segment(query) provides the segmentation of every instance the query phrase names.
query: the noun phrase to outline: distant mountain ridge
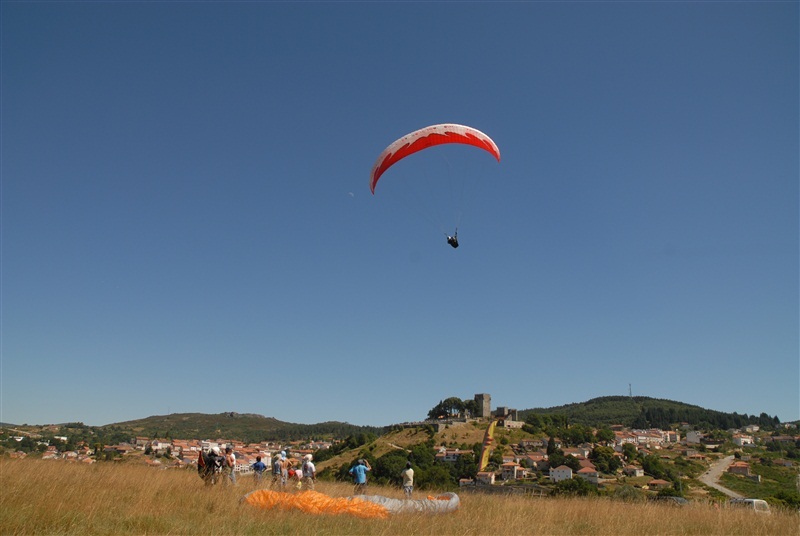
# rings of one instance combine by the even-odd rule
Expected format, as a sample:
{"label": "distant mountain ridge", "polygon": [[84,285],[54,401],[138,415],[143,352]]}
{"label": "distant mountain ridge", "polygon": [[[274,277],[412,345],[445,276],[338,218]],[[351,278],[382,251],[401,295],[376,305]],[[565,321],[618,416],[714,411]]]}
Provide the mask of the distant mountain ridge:
{"label": "distant mountain ridge", "polygon": [[182,413],[154,416],[106,425],[98,428],[108,432],[128,431],[135,436],[181,439],[220,438],[253,442],[276,439],[287,440],[328,437],[343,437],[364,432],[379,433],[383,430],[377,427],[355,425],[339,422],[326,422],[314,424],[300,424],[281,421],[273,417],[247,413],[226,412],[221,414]]}

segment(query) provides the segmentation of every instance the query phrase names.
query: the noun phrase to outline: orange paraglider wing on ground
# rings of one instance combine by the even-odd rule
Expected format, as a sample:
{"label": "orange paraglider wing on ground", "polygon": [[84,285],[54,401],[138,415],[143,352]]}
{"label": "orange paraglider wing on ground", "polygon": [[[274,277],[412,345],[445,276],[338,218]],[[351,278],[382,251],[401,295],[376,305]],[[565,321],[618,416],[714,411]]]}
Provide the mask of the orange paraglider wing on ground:
{"label": "orange paraglider wing on ground", "polygon": [[242,502],[264,509],[295,510],[311,514],[324,515],[338,515],[345,514],[359,517],[384,519],[393,514],[415,513],[436,514],[444,514],[457,511],[461,502],[457,494],[449,492],[423,499],[397,499],[374,495],[364,495],[342,498],[334,498],[315,491],[308,491],[297,493],[276,492],[263,489],[251,492],[242,498]]}
{"label": "orange paraglider wing on ground", "polygon": [[308,491],[297,493],[276,492],[262,489],[254,491],[243,497],[242,501],[246,503],[260,508],[267,509],[296,510],[311,514],[341,515],[345,514],[363,518],[389,518],[389,511],[381,505],[363,500],[357,497],[347,498],[334,498],[315,491]]}

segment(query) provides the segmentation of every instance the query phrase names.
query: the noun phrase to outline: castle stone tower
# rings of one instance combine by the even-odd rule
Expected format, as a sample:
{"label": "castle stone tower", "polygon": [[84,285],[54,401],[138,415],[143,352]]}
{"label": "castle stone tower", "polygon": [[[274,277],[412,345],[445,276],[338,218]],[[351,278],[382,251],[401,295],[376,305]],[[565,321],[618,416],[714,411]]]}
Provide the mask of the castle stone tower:
{"label": "castle stone tower", "polygon": [[474,399],[478,406],[478,413],[477,417],[483,418],[487,418],[487,419],[491,417],[491,398],[489,394],[475,394]]}

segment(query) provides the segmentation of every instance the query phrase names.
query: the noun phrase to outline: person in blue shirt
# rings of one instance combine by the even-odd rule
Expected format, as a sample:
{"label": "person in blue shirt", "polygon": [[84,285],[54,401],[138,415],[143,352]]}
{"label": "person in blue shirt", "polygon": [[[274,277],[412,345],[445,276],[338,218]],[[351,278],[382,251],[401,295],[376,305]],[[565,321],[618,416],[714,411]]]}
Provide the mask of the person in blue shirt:
{"label": "person in blue shirt", "polygon": [[257,484],[261,482],[264,471],[268,468],[266,466],[261,460],[262,460],[261,456],[256,456],[256,462],[252,466],[254,473],[254,477]]}
{"label": "person in blue shirt", "polygon": [[363,494],[367,484],[367,472],[371,471],[371,467],[367,461],[363,459],[359,459],[355,466],[354,466],[349,470],[349,474],[353,476],[354,480],[354,494],[357,495]]}

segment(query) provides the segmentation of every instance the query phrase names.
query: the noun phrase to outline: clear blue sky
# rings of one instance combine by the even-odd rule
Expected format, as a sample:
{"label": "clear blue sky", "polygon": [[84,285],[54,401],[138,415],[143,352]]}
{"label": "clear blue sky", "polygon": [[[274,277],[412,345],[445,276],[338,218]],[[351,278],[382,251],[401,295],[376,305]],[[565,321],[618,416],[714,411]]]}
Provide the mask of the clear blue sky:
{"label": "clear blue sky", "polygon": [[[248,411],[302,424],[334,420],[377,426],[421,418],[444,397],[491,393],[493,404],[521,409],[578,402],[599,396],[628,394],[666,398],[727,412],[777,415],[783,422],[799,418],[798,313],[798,2],[220,3],[196,2],[2,2],[2,422],[38,424],[77,421],[99,425],[165,413]],[[490,135],[501,148],[501,163],[475,148],[446,146],[411,157],[388,170],[371,196],[367,178],[376,157],[390,142],[415,129],[441,122],[468,124]],[[455,207],[438,186],[451,182],[467,185]],[[454,251],[443,238],[458,221],[461,247]]]}

